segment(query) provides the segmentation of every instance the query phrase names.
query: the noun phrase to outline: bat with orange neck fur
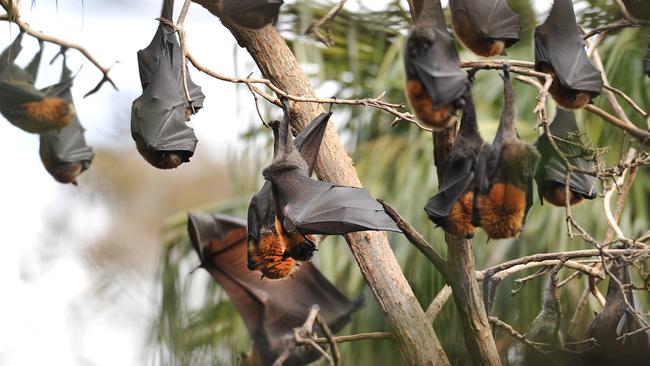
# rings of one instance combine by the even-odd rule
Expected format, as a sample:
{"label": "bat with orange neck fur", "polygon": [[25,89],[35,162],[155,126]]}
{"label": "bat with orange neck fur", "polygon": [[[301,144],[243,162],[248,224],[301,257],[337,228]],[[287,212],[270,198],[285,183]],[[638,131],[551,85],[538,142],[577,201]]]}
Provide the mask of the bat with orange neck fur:
{"label": "bat with orange neck fur", "polygon": [[[294,256],[304,260],[309,260],[311,256],[297,253],[291,257],[290,252],[296,252],[295,248],[311,248],[316,251],[317,239],[314,235],[305,236],[295,235],[291,239],[287,236],[277,216],[271,183],[266,181],[261,189],[250,201],[248,212],[248,269],[261,271],[263,276],[272,279],[277,279],[287,277],[296,269],[297,263]],[[293,143],[300,154],[307,163],[309,175],[313,172],[317,156],[331,113],[324,113],[319,116],[297,135]],[[279,122],[272,120],[271,124],[274,135],[274,155],[277,155],[279,139]]]}
{"label": "bat with orange neck fur", "polygon": [[261,191],[253,197],[249,206],[248,217],[249,269],[258,270],[265,276],[274,279],[286,278],[295,270],[298,262],[310,260],[316,248],[316,238],[311,234],[338,235],[364,230],[391,231],[401,232],[381,206],[365,189],[335,185],[310,178],[327,122],[330,114],[323,114],[310,123],[294,142],[289,130],[290,120],[289,100],[281,99],[284,106],[284,117],[281,122],[272,124],[275,138],[274,149],[274,160],[263,172],[266,182]]}
{"label": "bat with orange neck fur", "polygon": [[22,49],[21,44],[23,33],[21,32],[12,43],[0,55],[0,112],[10,123],[27,132],[34,133],[42,133],[48,131],[59,130],[70,124],[76,116],[74,106],[59,95],[70,91],[71,81],[65,81],[39,90],[34,86],[43,50],[43,42],[40,43],[40,49],[26,68],[24,69],[13,63]]}
{"label": "bat with orange neck fur", "polygon": [[443,166],[442,181],[437,194],[430,199],[425,209],[430,220],[439,225],[448,233],[456,236],[469,238],[473,237],[476,229],[472,222],[472,216],[474,197],[474,192],[478,187],[481,174],[480,161],[480,156],[486,156],[487,152],[481,150],[490,149],[489,145],[483,141],[478,128],[474,103],[470,91],[468,91],[458,134],[455,139],[449,155]]}
{"label": "bat with orange neck fur", "polygon": [[449,5],[451,10],[454,32],[464,45],[477,55],[488,57],[505,54],[505,49],[511,46],[519,40],[522,27],[519,15],[515,13],[509,8],[506,0],[450,0]]}
{"label": "bat with orange neck fur", "polygon": [[244,220],[218,214],[196,213],[189,213],[188,229],[191,242],[201,261],[201,267],[208,271],[216,282],[223,288],[241,316],[253,340],[253,355],[248,359],[259,362],[252,364],[271,365],[285,349],[291,349],[290,354],[284,365],[306,365],[319,359],[322,354],[308,346],[303,346],[292,348],[295,344],[293,329],[301,326],[305,321],[312,306],[317,304],[320,309],[319,314],[335,333],[349,322],[351,314],[363,304],[364,299],[362,295],[351,302],[327,280],[313,264],[305,263],[294,274],[293,279],[282,281],[261,280],[257,274],[248,270],[246,262],[247,230]]}
{"label": "bat with orange neck fur", "polygon": [[[590,62],[585,49],[585,43],[580,34],[571,0],[555,0],[548,17],[544,23],[536,28],[534,33],[535,47],[535,69],[552,75],[553,81],[549,91],[556,102],[562,107],[568,109],[577,109],[583,107],[599,94],[603,84],[601,74]],[[539,80],[544,83],[544,79]]]}
{"label": "bat with orange neck fur", "polygon": [[456,120],[456,113],[464,104],[464,96],[469,87],[466,75],[460,68],[460,61],[452,39],[447,30],[443,12],[439,0],[424,0],[423,5],[414,27],[408,38],[405,55],[405,65],[407,81],[406,90],[408,99],[418,119],[425,125],[435,130],[439,130],[451,127]]}
{"label": "bat with orange neck fur", "polygon": [[[200,87],[192,82],[185,62],[181,60],[181,49],[174,30],[161,21],[151,43],[137,53],[140,77],[143,94],[133,102],[131,116],[131,134],[136,144],[136,148],[146,161],[153,166],[160,169],[173,169],[186,162],[193,156],[197,141],[194,131],[186,123],[192,115],[202,108],[204,97]],[[161,18],[171,20],[173,11],[173,0],[164,0]],[[192,103],[188,101],[185,91],[182,68],[186,68],[187,87]]]}
{"label": "bat with orange neck fur", "polygon": [[[53,178],[60,183],[77,185],[77,177],[90,167],[94,154],[92,148],[87,145],[84,134],[85,131],[76,115],[71,124],[58,131],[50,131],[40,134],[40,144],[39,151],[42,163]],[[61,51],[63,56],[62,71],[60,82],[72,82],[71,72],[66,63],[65,50]],[[73,105],[72,93],[67,89],[58,96]]]}
{"label": "bat with orange neck fur", "polygon": [[473,223],[485,230],[489,238],[496,239],[512,238],[519,234],[524,224],[527,212],[532,205],[533,198],[532,189],[533,180],[540,157],[539,152],[531,145],[527,144],[519,139],[516,128],[516,110],[513,90],[510,81],[508,67],[504,65],[504,106],[497,132],[492,144],[490,154],[486,161],[485,173],[487,177],[482,177],[479,192],[475,199],[475,203],[473,207]]}
{"label": "bat with orange neck fur", "polygon": [[[541,155],[541,160],[535,178],[541,203],[545,200],[556,206],[566,206],[566,192],[565,188],[566,170],[564,163],[555,151],[546,135],[541,135],[535,144]],[[555,117],[549,129],[555,140],[557,146],[572,165],[582,169],[594,170],[594,163],[585,159],[582,143],[575,117],[573,112],[557,108]],[[578,203],[586,199],[596,199],[596,177],[581,172],[571,172],[570,176],[569,191],[570,195],[569,200],[571,205]]]}

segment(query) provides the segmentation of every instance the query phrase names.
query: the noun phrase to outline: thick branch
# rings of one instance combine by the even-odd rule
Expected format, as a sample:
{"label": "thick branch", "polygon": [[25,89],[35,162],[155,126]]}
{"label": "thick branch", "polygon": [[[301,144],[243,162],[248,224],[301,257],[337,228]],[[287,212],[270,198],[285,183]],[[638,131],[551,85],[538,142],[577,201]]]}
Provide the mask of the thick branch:
{"label": "thick branch", "polygon": [[[433,364],[438,365],[448,365],[449,363],[431,325],[403,275],[389,244],[385,233],[372,232],[346,234],[349,246],[367,282],[375,295],[395,338],[400,351],[406,362],[413,365]],[[249,30],[241,28],[222,18],[223,22],[231,31],[240,44],[246,48],[256,62],[265,77],[280,89],[292,94],[313,98],[314,92],[306,76],[285,41],[274,27],[268,26],[258,30]],[[322,144],[317,164],[317,171],[321,179],[337,184],[361,187],[357,173],[345,151],[334,127],[329,124]],[[305,103],[298,103],[293,106],[292,115],[292,127],[296,130],[301,130],[314,118],[322,112],[321,104]],[[218,11],[213,1],[197,1],[212,11]]]}
{"label": "thick branch", "polygon": [[448,277],[448,265],[445,259],[437,252],[433,246],[426,241],[423,236],[394,209],[383,200],[378,200],[383,206],[389,216],[394,220],[396,224],[403,232],[407,238],[441,273],[447,280]]}
{"label": "thick branch", "polygon": [[[446,234],[446,241],[448,248],[448,279],[463,326],[465,342],[475,365],[501,365],[500,359],[492,333],[478,283],[476,279],[474,258],[472,250],[472,241]],[[433,133],[434,157],[434,163],[437,169],[438,183],[442,181],[442,168],[449,154],[454,139],[456,135],[454,127],[444,131]],[[408,1],[414,20],[422,4],[422,0]]]}

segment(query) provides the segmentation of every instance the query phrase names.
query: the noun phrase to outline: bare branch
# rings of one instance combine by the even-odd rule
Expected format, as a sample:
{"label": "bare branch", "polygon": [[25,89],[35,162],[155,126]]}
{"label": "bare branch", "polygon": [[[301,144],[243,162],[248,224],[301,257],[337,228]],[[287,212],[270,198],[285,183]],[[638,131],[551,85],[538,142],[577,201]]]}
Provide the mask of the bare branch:
{"label": "bare branch", "polygon": [[631,22],[636,23],[647,25],[650,25],[650,22],[638,19],[630,14],[630,13],[626,7],[622,0],[614,0],[615,2],[618,6],[621,12],[626,19]]}
{"label": "bare branch", "polygon": [[612,32],[625,28],[630,27],[639,27],[640,24],[632,22],[627,19],[621,19],[612,23],[599,27],[598,27],[583,35],[583,39],[586,40],[596,35]]}
{"label": "bare branch", "polygon": [[332,352],[332,357],[333,365],[337,366],[340,365],[340,351],[336,343],[333,338],[333,335],[326,321],[319,315],[317,315],[316,320],[317,323],[323,332],[331,348]]}
{"label": "bare branch", "polygon": [[[336,336],[332,338],[335,343],[342,343],[359,341],[366,340],[394,340],[394,337],[390,333],[386,332],[373,332],[371,333],[363,333],[351,335],[343,336]],[[331,342],[326,338],[316,338],[313,340],[317,343],[321,344]]]}
{"label": "bare branch", "polygon": [[629,124],[620,119],[597,107],[591,104],[589,104],[584,107],[584,109],[593,113],[597,115],[610,124],[623,130],[633,137],[637,139],[641,144],[648,145],[650,142],[650,132],[641,129],[632,124]]}
{"label": "bare branch", "polygon": [[[338,4],[333,7],[324,17],[310,25],[305,32],[305,35],[309,35],[315,33],[321,42],[322,42],[329,47],[333,46],[334,42],[332,37],[331,24],[336,16],[343,8],[347,0],[340,0]],[[317,31],[322,28],[325,29],[325,37]]]}
{"label": "bare branch", "polygon": [[607,84],[607,85],[602,86],[606,89],[616,94],[623,99],[638,113],[643,117],[645,118],[649,117],[649,113],[644,111],[633,99],[624,93],[622,91]]}
{"label": "bare branch", "polygon": [[448,278],[448,263],[433,247],[433,246],[426,241],[423,236],[394,209],[384,201],[380,199],[379,201],[382,205],[387,213],[395,222],[410,242],[437,268],[445,278]]}
{"label": "bare branch", "polygon": [[522,334],[518,332],[510,325],[491,315],[489,318],[490,323],[502,329],[507,332],[507,333],[521,342],[529,346],[537,348],[542,347],[551,347],[551,345],[547,343],[535,342],[528,339]]}
{"label": "bare branch", "polygon": [[94,88],[83,96],[86,97],[93,94],[99,90],[103,84],[107,82],[112,85],[115,90],[119,90],[116,85],[108,75],[114,63],[106,67],[102,66],[84,47],[43,33],[33,29],[21,19],[17,5],[15,1],[11,4],[11,9],[8,0],[0,0],[0,4],[8,13],[13,14],[11,18],[7,15],[0,17],[0,21],[8,21],[17,25],[20,29],[20,30],[41,41],[56,44],[62,47],[70,49],[74,49],[78,51],[102,73],[102,78]]}
{"label": "bare branch", "polygon": [[452,294],[452,290],[449,285],[445,285],[431,302],[426,311],[427,316],[431,322],[434,322],[439,312],[448,300]]}

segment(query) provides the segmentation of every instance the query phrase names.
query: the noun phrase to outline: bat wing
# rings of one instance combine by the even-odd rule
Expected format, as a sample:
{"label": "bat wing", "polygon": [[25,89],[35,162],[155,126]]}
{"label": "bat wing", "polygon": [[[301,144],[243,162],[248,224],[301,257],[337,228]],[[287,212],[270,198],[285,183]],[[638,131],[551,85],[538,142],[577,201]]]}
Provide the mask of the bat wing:
{"label": "bat wing", "polygon": [[39,40],[39,50],[30,62],[25,69],[25,71],[30,77],[30,81],[33,85],[36,80],[42,57],[44,46],[44,42]]}
{"label": "bat wing", "polygon": [[[579,130],[576,122],[574,113],[557,107],[556,115],[549,129],[553,136],[557,137],[556,142],[557,146],[564,154],[571,164],[579,168],[589,170],[594,169],[594,164],[583,157],[584,153],[579,135]],[[542,160],[536,177],[538,181],[548,181],[563,184],[565,183],[566,169],[563,162],[556,152],[553,148],[547,136],[543,135],[538,140],[536,145],[542,156]],[[592,199],[596,197],[596,178],[590,175],[573,171],[571,175],[570,189],[586,198]]]}
{"label": "bat wing", "polygon": [[429,218],[436,224],[441,224],[447,217],[453,205],[470,187],[475,178],[475,173],[476,157],[466,156],[468,157],[456,156],[451,155],[445,163],[443,174],[443,181],[437,194],[431,198],[425,207],[425,210]]}
{"label": "bat wing", "polygon": [[21,31],[18,36],[14,39],[10,45],[4,49],[0,55],[0,76],[4,73],[6,66],[13,65],[15,60],[22,49],[21,43],[23,38],[24,32]]}
{"label": "bat wing", "polygon": [[535,66],[545,63],[551,65],[561,84],[566,88],[584,91],[589,93],[594,97],[600,94],[603,83],[600,72],[591,64],[586,53],[585,44],[580,34],[571,0],[556,0],[546,21],[535,29]]}
{"label": "bat wing", "polygon": [[323,113],[317,117],[297,135],[294,140],[294,144],[305,161],[307,163],[309,176],[313,172],[324,134],[328,123],[332,113]]}
{"label": "bat wing", "polygon": [[405,60],[407,73],[416,77],[424,86],[431,100],[433,109],[446,106],[461,98],[469,88],[469,84],[466,73],[461,70],[459,58],[451,37],[445,29],[435,28],[435,39],[432,45],[425,49],[419,48],[416,42],[409,38],[407,45],[407,56]]}
{"label": "bat wing", "polygon": [[506,0],[450,0],[450,6],[453,12],[460,11],[467,13],[477,29],[482,35],[488,38],[499,39],[505,40],[508,47],[515,43],[519,40],[522,27],[519,15],[511,10],[508,5]]}
{"label": "bat wing", "polygon": [[43,100],[44,93],[36,88],[31,84],[26,82],[10,81],[0,81],[0,109],[12,108],[12,109],[25,103]]}
{"label": "bat wing", "polygon": [[[257,273],[248,270],[246,264],[246,228],[242,220],[222,215],[196,214],[190,213],[188,224],[191,241],[203,264],[213,277],[224,289],[242,317],[251,335],[264,364],[272,364],[287,346],[293,343],[293,328],[301,326],[304,322],[312,305],[317,304],[320,308],[320,313],[335,332],[348,322],[352,313],[360,307],[362,300],[350,301],[339,291],[310,263],[304,263],[294,274],[294,279],[275,281],[260,279]],[[287,364],[306,364],[316,360],[321,356],[310,348],[300,347],[293,350]]]}
{"label": "bat wing", "polygon": [[[174,69],[174,58],[180,58],[180,54],[174,53],[170,42],[162,42],[162,46],[159,46],[160,54],[156,61],[153,73],[149,75],[150,69],[148,65],[141,66],[140,73],[145,76],[141,80],[142,84],[146,86],[142,95],[133,102],[131,120],[131,130],[133,138],[149,150],[165,152],[176,152],[181,154],[186,162],[193,154],[198,141],[193,130],[185,122],[185,112],[187,101],[181,88],[182,83],[181,74]],[[157,52],[148,47],[145,53],[149,56],[139,57],[139,60],[154,60]],[[157,34],[164,31],[160,26]]]}
{"label": "bat wing", "polygon": [[94,157],[93,149],[87,145],[84,135],[85,130],[76,117],[69,125],[58,131],[48,131],[40,135],[40,153],[42,158],[45,156],[48,161],[52,161],[56,163],[80,163],[87,168]]}
{"label": "bat wing", "polygon": [[338,186],[309,178],[302,170],[292,169],[270,177],[274,193],[279,206],[283,208],[283,215],[291,221],[302,234],[314,234],[337,235],[352,232],[369,230],[401,232],[386,213],[381,205],[369,195],[367,189]]}

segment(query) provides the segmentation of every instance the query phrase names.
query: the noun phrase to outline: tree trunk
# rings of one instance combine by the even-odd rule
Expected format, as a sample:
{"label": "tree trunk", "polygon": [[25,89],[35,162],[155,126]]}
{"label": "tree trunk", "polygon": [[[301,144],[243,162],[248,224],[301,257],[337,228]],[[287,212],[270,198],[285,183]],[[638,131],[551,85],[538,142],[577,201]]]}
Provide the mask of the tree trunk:
{"label": "tree trunk", "polygon": [[[346,235],[347,242],[366,280],[378,301],[387,323],[391,329],[403,358],[409,365],[450,365],[432,327],[409,286],[389,245],[386,234],[382,232],[360,232]],[[255,60],[263,75],[280,88],[294,95],[305,96],[314,96],[313,90],[306,76],[285,41],[274,27],[268,26],[259,30],[248,30],[229,23],[227,19],[223,19],[224,24],[229,28],[241,46],[245,47]],[[357,172],[342,145],[336,129],[330,124],[327,129],[320,151],[316,171],[322,180],[337,184],[361,187]],[[299,131],[324,110],[321,105],[312,103],[294,103],[292,110],[292,127]],[[197,2],[215,14],[219,15],[215,0],[198,0]]]}

